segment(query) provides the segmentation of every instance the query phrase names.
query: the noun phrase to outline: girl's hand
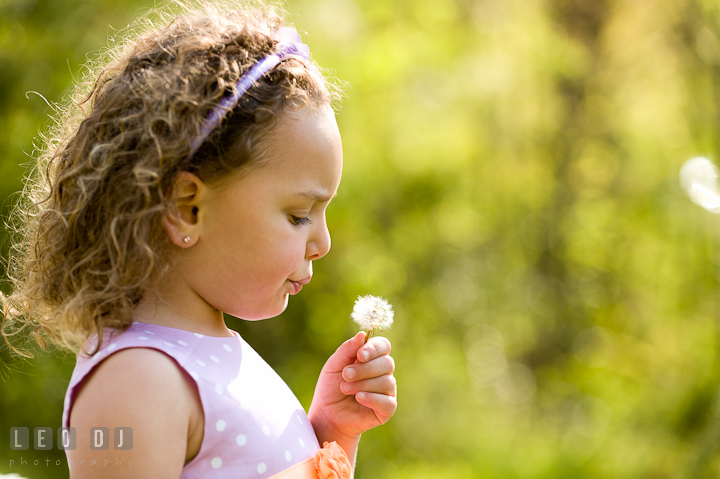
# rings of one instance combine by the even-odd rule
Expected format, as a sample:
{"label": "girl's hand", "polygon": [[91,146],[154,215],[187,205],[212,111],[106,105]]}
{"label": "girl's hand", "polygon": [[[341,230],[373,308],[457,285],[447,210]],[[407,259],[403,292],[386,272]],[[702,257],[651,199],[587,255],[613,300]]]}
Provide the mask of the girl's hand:
{"label": "girl's hand", "polygon": [[321,445],[325,441],[336,441],[343,447],[353,463],[358,441],[362,433],[386,422],[393,416],[397,407],[397,395],[396,381],[393,373],[395,368],[394,359],[390,356],[391,344],[385,337],[373,337],[364,345],[366,333],[361,331],[356,336],[342,344],[328,360],[321,371],[308,415]]}

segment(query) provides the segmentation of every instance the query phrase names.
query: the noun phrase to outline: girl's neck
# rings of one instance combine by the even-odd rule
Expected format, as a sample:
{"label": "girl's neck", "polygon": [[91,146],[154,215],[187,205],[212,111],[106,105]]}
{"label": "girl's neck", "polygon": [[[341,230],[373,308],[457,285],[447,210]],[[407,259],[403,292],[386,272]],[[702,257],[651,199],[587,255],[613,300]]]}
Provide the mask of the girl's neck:
{"label": "girl's neck", "polygon": [[167,280],[162,281],[162,285],[153,293],[147,294],[134,309],[133,320],[145,323],[175,328],[203,334],[209,336],[234,336],[225,324],[222,312],[212,307],[193,291],[176,275],[169,274]]}

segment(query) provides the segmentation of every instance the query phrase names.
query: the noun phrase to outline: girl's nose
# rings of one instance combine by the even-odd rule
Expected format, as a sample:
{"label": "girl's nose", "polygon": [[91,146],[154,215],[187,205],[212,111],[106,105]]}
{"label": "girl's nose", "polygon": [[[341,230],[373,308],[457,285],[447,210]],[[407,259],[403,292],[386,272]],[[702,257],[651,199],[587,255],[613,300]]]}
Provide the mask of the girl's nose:
{"label": "girl's nose", "polygon": [[314,260],[319,259],[326,255],[329,251],[331,246],[331,237],[325,220],[323,220],[322,224],[317,227],[309,239],[307,247],[307,258],[310,260]]}

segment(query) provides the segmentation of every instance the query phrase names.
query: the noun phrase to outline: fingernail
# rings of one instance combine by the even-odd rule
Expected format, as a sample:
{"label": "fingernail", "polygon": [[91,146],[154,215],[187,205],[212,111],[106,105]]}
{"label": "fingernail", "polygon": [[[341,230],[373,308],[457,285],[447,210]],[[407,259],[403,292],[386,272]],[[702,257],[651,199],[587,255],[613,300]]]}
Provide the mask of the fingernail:
{"label": "fingernail", "polygon": [[370,352],[367,350],[363,350],[361,354],[365,361],[367,361],[368,360],[370,356]]}
{"label": "fingernail", "polygon": [[341,390],[344,394],[348,394],[350,390],[350,386],[347,382],[343,382],[342,384],[341,382]]}
{"label": "fingernail", "polygon": [[360,392],[356,394],[356,398],[360,400],[364,400],[365,398],[365,393],[361,392]]}
{"label": "fingernail", "polygon": [[346,379],[351,380],[355,377],[356,373],[354,369],[352,368],[346,368],[345,371],[345,375]]}

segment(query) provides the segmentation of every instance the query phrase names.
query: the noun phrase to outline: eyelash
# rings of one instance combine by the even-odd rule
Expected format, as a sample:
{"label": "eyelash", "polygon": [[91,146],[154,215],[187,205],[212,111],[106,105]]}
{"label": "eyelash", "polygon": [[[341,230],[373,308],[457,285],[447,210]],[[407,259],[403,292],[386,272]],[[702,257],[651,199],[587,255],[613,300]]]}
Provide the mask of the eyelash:
{"label": "eyelash", "polygon": [[308,225],[312,223],[312,222],[309,218],[305,217],[299,217],[292,215],[290,215],[292,224],[297,225]]}

